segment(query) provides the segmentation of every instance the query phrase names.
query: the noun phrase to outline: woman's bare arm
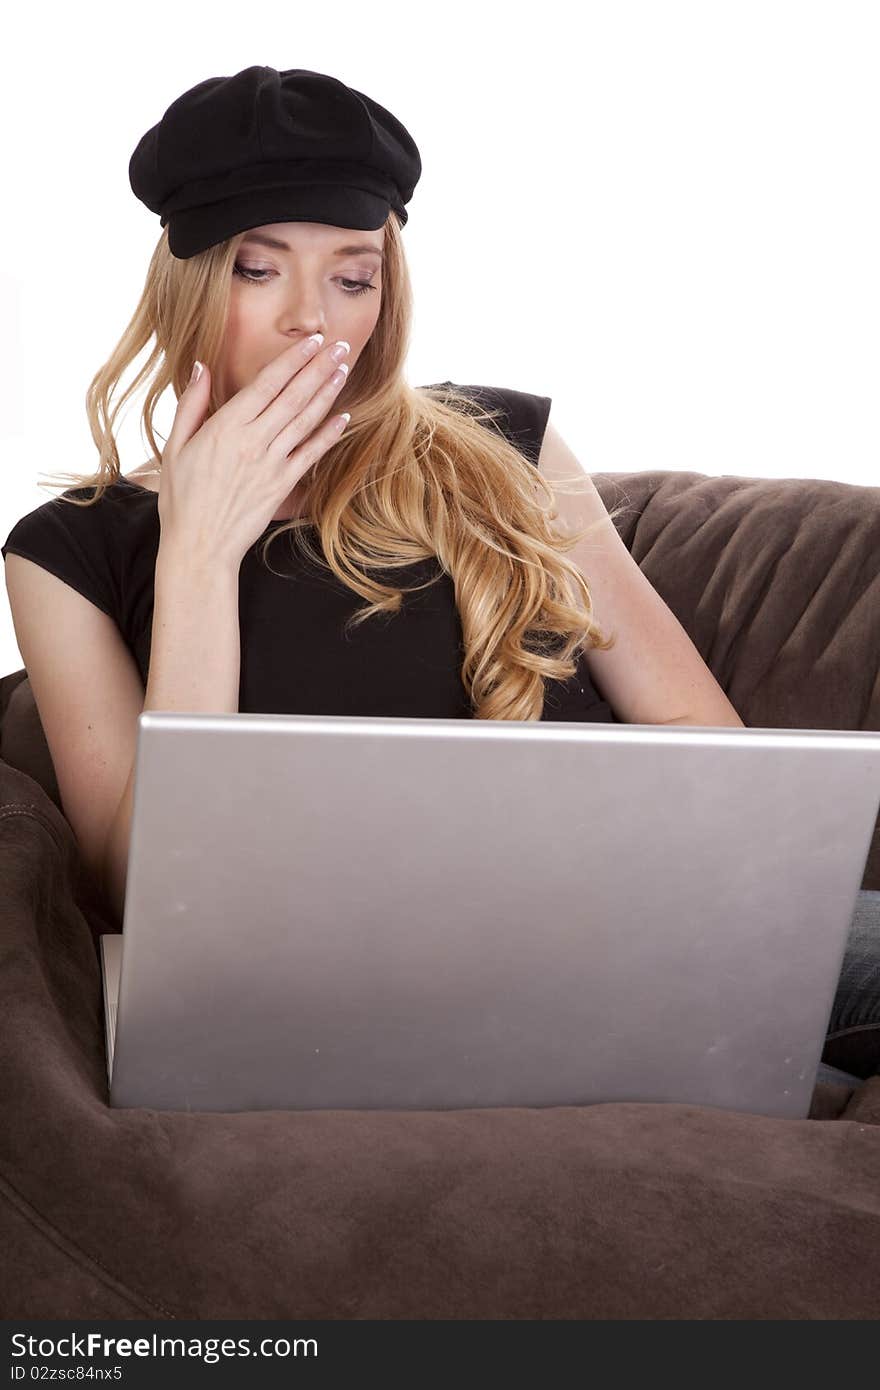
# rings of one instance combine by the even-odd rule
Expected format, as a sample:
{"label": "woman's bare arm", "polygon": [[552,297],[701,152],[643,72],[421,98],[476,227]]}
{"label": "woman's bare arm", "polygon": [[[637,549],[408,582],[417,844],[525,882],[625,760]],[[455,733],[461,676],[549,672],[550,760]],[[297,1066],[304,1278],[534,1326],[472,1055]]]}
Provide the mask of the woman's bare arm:
{"label": "woman's bare arm", "polygon": [[[222,559],[197,556],[171,544],[160,543],[155,570],[155,594],[150,663],[143,710],[218,713],[239,711],[240,654],[239,599],[239,563],[226,563]],[[132,816],[135,769],[134,762],[109,830],[104,854],[102,882],[107,899],[122,923]]]}

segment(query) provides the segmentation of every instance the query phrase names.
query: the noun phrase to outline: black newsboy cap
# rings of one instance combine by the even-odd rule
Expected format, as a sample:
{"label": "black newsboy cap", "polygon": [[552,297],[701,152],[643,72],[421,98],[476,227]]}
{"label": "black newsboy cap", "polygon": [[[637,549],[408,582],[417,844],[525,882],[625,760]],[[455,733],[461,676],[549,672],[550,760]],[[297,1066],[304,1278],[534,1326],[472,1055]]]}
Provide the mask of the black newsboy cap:
{"label": "black newsboy cap", "polygon": [[129,162],[129,180],[134,194],[167,225],[171,254],[184,260],[239,232],[276,221],[312,221],[361,230],[375,230],[383,226],[392,208],[404,225],[408,219],[406,208],[421,174],[421,160],[416,144],[401,122],[377,102],[333,77],[303,69],[279,70],[253,65],[233,76],[208,78],[178,97],[138,144]]}

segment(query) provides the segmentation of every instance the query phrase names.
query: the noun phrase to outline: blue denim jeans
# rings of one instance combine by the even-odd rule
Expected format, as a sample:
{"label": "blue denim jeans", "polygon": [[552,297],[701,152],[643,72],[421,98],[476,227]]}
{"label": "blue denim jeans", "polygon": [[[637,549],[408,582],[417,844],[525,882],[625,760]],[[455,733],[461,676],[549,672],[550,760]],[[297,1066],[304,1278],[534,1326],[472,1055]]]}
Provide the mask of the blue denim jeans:
{"label": "blue denim jeans", "polygon": [[856,1086],[869,1077],[880,1073],[880,891],[861,890],[858,895],[820,1065],[817,1074],[817,1081],[831,1081]]}

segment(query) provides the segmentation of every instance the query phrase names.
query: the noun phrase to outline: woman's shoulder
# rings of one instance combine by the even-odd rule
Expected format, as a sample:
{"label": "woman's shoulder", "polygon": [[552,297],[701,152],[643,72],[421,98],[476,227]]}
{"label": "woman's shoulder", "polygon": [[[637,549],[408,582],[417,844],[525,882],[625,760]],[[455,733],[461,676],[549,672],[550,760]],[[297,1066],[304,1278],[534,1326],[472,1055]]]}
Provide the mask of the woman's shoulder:
{"label": "woman's shoulder", "polygon": [[495,413],[495,418],[487,422],[488,426],[497,429],[512,443],[536,463],[548,422],[552,400],[551,396],[493,384],[458,383],[447,381],[421,389],[448,392],[450,388],[472,400],[478,405]]}

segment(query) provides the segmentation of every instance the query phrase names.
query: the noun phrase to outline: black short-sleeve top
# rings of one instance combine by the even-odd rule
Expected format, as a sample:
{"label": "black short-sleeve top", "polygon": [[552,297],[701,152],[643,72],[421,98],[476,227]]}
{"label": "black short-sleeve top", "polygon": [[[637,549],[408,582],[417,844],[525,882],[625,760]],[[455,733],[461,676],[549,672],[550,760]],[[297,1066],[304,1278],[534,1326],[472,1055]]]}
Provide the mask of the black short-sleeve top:
{"label": "black short-sleeve top", "polygon": [[[460,674],[464,651],[452,580],[433,557],[386,573],[370,572],[381,581],[407,588],[439,575],[437,582],[405,595],[398,614],[378,614],[344,633],[344,622],[367,602],[326,571],[315,568],[283,537],[266,552],[271,570],[258,555],[261,537],[243,558],[239,579],[241,657],[239,704],[240,712],[451,718],[474,717]],[[151,647],[155,565],[160,535],[157,494],[124,478],[109,487],[94,508],[74,508],[54,498],[19,519],[1,549],[31,559],[76,589],[115,621],[133,655],[146,688]],[[536,467],[552,398],[505,388],[445,384],[504,414],[486,427],[498,428]],[[546,682],[542,720],[619,722],[591,683],[583,654],[572,679]],[[92,489],[69,489],[66,496],[89,498]]]}

